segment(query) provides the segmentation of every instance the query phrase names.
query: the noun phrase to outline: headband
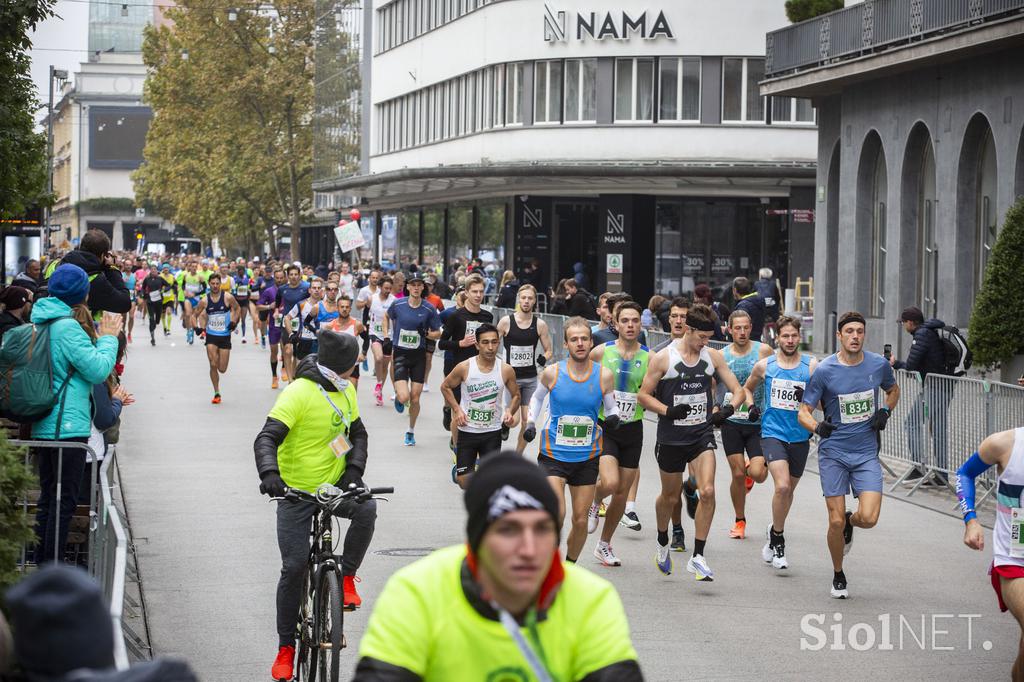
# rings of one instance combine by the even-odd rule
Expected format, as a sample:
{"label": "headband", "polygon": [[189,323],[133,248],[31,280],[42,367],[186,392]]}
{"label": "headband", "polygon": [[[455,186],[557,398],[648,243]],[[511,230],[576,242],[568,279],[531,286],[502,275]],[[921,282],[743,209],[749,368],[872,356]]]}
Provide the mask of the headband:
{"label": "headband", "polygon": [[857,322],[866,325],[866,322],[862,315],[858,313],[851,313],[843,316],[840,320],[837,327],[837,331],[841,332],[843,328],[846,324]]}
{"label": "headband", "polygon": [[696,331],[707,332],[715,332],[715,327],[713,321],[707,320],[697,319],[692,313],[688,313],[686,319],[687,326]]}

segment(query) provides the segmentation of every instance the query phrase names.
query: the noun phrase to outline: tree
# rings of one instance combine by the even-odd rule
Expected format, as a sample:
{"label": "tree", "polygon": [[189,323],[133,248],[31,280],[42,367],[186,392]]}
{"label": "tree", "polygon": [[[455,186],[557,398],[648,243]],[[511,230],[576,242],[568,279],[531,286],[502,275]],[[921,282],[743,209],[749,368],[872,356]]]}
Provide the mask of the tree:
{"label": "tree", "polygon": [[26,496],[29,490],[36,487],[37,482],[29,467],[25,463],[25,449],[16,448],[9,443],[4,429],[0,428],[0,593],[20,577],[16,567],[24,545],[34,540],[35,535],[21,502]]}
{"label": "tree", "polygon": [[844,5],[843,0],[786,0],[785,5],[785,9],[787,17],[791,22],[798,23],[843,8]]}
{"label": "tree", "polygon": [[1024,308],[1024,197],[1020,197],[1007,214],[1005,222],[988,260],[981,289],[976,299],[969,326],[969,342],[975,362],[983,366],[991,367],[1008,360],[1024,349],[1024,317],[1020,313]]}
{"label": "tree", "polygon": [[272,244],[274,226],[289,226],[293,256],[299,254],[299,226],[312,209],[312,163],[313,41],[314,9],[308,0],[275,0],[261,4],[258,9],[240,9],[224,0],[184,0],[166,13],[174,27],[147,27],[142,56],[150,71],[144,97],[154,112],[145,147],[143,164],[134,175],[137,202],[147,201],[200,236],[243,245],[269,237]]}
{"label": "tree", "polygon": [[0,217],[9,218],[22,216],[31,205],[47,201],[47,155],[46,136],[37,131],[34,115],[39,105],[30,76],[30,62],[27,50],[31,47],[30,33],[38,23],[52,15],[53,0],[3,0],[0,4]]}

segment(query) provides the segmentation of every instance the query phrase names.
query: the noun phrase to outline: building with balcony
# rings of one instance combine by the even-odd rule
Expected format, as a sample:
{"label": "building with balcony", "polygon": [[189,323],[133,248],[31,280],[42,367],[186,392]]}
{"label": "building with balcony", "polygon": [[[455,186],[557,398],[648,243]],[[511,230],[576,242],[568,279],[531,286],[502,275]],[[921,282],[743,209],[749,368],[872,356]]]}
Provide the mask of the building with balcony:
{"label": "building with balcony", "polygon": [[868,317],[869,348],[879,351],[886,342],[904,357],[911,339],[896,323],[903,308],[910,305],[966,329],[987,261],[1008,208],[1024,191],[1024,79],[1024,0],[867,0],[814,19],[768,33],[762,96],[810,98],[818,112],[818,150],[815,240],[818,256],[814,271],[815,337],[819,351],[833,337],[829,312],[858,309]]}
{"label": "building with balcony", "polygon": [[[806,99],[761,97],[757,84],[765,75],[764,30],[784,21],[782,4],[757,0],[685,1],[640,6],[597,0],[582,4],[533,0],[365,0],[358,114],[333,125],[339,134],[358,120],[359,158],[348,165],[315,163],[316,206],[325,211],[359,204],[369,247],[361,254],[399,267],[412,262],[444,272],[476,256],[493,272],[539,267],[538,283],[553,284],[582,262],[594,291],[626,289],[642,300],[654,293],[685,293],[702,281],[721,287],[737,274],[755,274],[759,266],[771,266],[787,285],[812,273],[814,235],[810,224],[790,223],[784,211],[813,208],[816,147],[815,113]],[[336,95],[322,102],[317,78],[317,112],[344,99]]]}

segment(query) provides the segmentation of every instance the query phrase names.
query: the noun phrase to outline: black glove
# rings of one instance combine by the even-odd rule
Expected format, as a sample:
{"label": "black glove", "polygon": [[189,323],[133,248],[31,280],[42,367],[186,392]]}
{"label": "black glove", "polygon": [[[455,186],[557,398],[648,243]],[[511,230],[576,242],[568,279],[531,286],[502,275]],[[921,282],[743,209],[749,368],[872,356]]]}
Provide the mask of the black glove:
{"label": "black glove", "polygon": [[261,494],[265,494],[274,497],[284,497],[287,490],[287,487],[277,470],[272,470],[265,473],[261,478],[260,490]]}
{"label": "black glove", "polygon": [[796,402],[802,402],[804,392],[804,388],[801,386],[797,386],[793,388],[794,392],[794,395]]}
{"label": "black glove", "polygon": [[759,420],[761,416],[761,409],[756,405],[754,405],[749,408],[748,413],[748,420],[751,422],[755,422]]}
{"label": "black glove", "polygon": [[668,406],[666,410],[665,417],[673,420],[684,419],[688,417],[692,410],[691,404],[686,403],[681,403],[676,405]]}
{"label": "black glove", "polygon": [[536,357],[536,364],[542,367],[546,366],[547,358],[542,354],[538,354]]}
{"label": "black glove", "polygon": [[870,421],[871,428],[878,432],[885,430],[890,414],[890,410],[887,408],[879,408],[872,417]]}
{"label": "black glove", "polygon": [[831,436],[835,430],[836,426],[828,421],[823,421],[818,423],[814,431],[817,434],[823,439]]}
{"label": "black glove", "polygon": [[362,478],[363,471],[357,467],[347,467],[339,482],[338,487],[344,491],[348,491],[351,484],[355,484],[355,488],[366,488]]}
{"label": "black glove", "polygon": [[713,413],[711,419],[713,425],[717,427],[722,425],[725,421],[735,413],[735,409],[731,403],[729,403],[722,407],[716,412]]}
{"label": "black glove", "polygon": [[387,339],[382,342],[382,351],[383,355],[388,356],[392,355],[393,348],[393,344],[391,339]]}
{"label": "black glove", "polygon": [[237,323],[233,321],[229,323],[229,331],[232,332],[236,329],[237,325]]}
{"label": "black glove", "polygon": [[606,415],[604,419],[604,426],[605,430],[614,431],[619,428],[620,424],[620,419],[619,415],[616,414],[612,415]]}
{"label": "black glove", "polygon": [[536,438],[537,432],[536,426],[530,422],[527,426],[523,432],[523,438],[526,443],[532,442]]}
{"label": "black glove", "polygon": [[510,432],[510,428],[507,424],[502,424],[500,432],[500,436],[502,441],[506,441],[508,438]]}

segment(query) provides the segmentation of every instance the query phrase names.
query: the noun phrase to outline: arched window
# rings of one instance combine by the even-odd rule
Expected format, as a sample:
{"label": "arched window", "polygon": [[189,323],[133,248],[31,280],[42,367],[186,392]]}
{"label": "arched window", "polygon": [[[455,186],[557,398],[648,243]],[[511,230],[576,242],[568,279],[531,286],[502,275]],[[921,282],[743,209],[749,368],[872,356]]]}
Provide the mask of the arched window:
{"label": "arched window", "polygon": [[884,317],[885,309],[885,287],[887,244],[886,215],[887,189],[887,177],[884,153],[879,147],[876,155],[873,172],[871,205],[872,213],[872,268],[871,315],[875,317]]}
{"label": "arched window", "polygon": [[917,220],[920,249],[920,265],[918,271],[918,289],[922,310],[926,318],[938,316],[938,241],[936,235],[935,219],[937,202],[936,193],[936,171],[934,153],[930,142],[924,145],[921,163],[921,173],[917,200],[918,206]]}
{"label": "arched window", "polygon": [[995,144],[991,129],[987,129],[980,147],[981,152],[978,160],[976,185],[977,189],[977,239],[975,273],[975,289],[980,290],[989,256],[998,236],[998,225],[996,207],[996,196],[997,174]]}

